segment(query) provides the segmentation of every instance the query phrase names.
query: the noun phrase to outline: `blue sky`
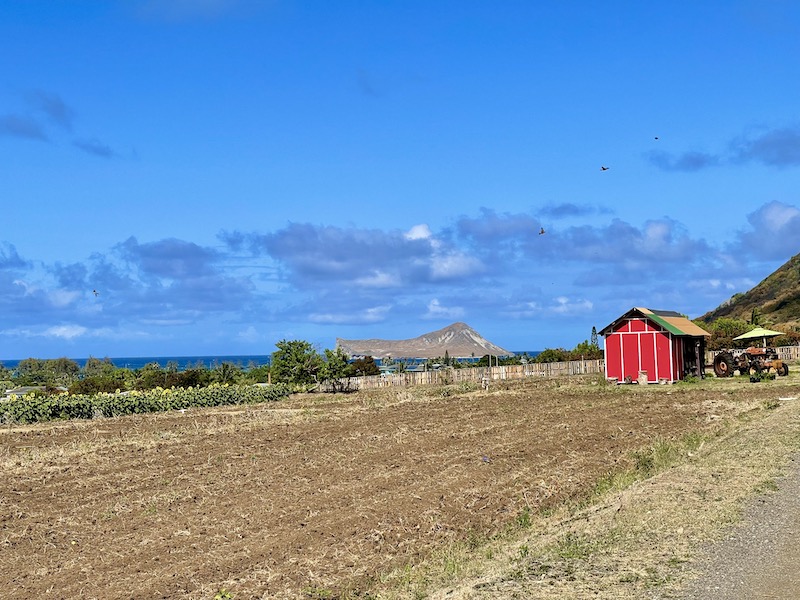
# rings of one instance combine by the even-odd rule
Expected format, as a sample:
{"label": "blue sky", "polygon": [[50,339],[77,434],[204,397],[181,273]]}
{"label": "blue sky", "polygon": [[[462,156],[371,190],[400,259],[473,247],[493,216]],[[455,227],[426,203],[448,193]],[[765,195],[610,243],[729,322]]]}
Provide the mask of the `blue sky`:
{"label": "blue sky", "polygon": [[574,346],[633,306],[675,310],[696,317],[761,281],[800,250],[800,4],[790,1],[580,2],[197,0],[7,0],[0,4],[0,207],[0,358],[272,353],[280,339],[302,339],[332,349],[337,337],[405,339],[463,320],[496,344],[516,351]]}

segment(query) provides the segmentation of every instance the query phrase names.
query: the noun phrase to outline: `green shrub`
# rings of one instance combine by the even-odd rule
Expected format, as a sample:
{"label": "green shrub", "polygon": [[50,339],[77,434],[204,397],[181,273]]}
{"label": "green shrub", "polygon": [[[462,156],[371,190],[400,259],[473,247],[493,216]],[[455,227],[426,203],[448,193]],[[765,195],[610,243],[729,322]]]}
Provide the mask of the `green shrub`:
{"label": "green shrub", "polygon": [[90,395],[74,395],[62,394],[43,397],[30,394],[20,397],[14,397],[0,406],[0,422],[28,423],[68,419],[92,419],[96,414],[107,417],[181,409],[238,404],[251,404],[278,400],[289,395],[289,388],[284,385],[268,386],[211,385],[203,388],[176,388],[116,393],[105,393]]}

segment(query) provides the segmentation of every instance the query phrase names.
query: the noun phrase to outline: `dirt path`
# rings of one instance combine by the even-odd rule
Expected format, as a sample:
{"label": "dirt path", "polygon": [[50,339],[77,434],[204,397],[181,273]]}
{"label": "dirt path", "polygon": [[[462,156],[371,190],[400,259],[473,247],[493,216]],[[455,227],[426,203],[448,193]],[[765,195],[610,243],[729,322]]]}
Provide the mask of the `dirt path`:
{"label": "dirt path", "polygon": [[684,599],[723,600],[757,600],[797,598],[800,593],[800,507],[800,465],[796,458],[788,475],[778,482],[778,490],[770,495],[760,497],[749,505],[740,524],[736,526],[729,536],[708,548],[706,557],[696,565],[702,574],[687,590]]}

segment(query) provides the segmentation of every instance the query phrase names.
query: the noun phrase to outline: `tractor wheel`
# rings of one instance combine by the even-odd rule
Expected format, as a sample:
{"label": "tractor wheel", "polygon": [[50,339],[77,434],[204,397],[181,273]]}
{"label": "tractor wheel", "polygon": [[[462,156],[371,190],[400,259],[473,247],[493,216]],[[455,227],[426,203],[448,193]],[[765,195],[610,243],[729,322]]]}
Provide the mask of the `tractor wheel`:
{"label": "tractor wheel", "polygon": [[780,367],[777,370],[777,375],[780,376],[787,376],[789,371],[789,367],[786,363],[782,363]]}
{"label": "tractor wheel", "polygon": [[734,369],[732,356],[728,353],[722,353],[715,356],[713,364],[714,372],[717,377],[728,377],[732,376]]}

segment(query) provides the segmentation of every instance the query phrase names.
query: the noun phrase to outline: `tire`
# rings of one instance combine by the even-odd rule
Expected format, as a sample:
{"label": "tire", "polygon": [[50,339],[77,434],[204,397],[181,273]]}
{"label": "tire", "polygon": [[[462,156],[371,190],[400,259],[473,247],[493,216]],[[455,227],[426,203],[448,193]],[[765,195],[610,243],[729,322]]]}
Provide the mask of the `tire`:
{"label": "tire", "polygon": [[713,364],[714,372],[717,377],[729,377],[733,375],[734,365],[732,356],[728,353],[722,353],[715,356]]}
{"label": "tire", "polygon": [[789,368],[787,364],[786,363],[782,363],[782,364],[777,370],[777,375],[780,376],[787,376],[789,372]]}

